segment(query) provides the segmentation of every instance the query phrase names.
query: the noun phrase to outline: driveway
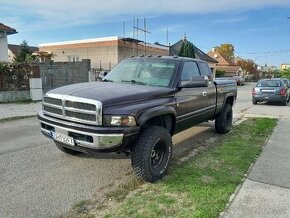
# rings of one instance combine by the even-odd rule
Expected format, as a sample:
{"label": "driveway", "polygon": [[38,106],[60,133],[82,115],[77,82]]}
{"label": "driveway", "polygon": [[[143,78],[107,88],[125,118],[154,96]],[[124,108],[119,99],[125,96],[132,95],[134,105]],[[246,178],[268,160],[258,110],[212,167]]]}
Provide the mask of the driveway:
{"label": "driveway", "polygon": [[[123,155],[111,154],[103,155],[84,155],[75,157],[64,154],[57,150],[52,142],[40,134],[38,123],[35,117],[21,120],[5,122],[0,124],[0,193],[0,217],[49,217],[58,215],[67,211],[72,205],[81,200],[91,198],[93,194],[97,194],[95,190],[100,190],[109,185],[113,182],[131,173],[130,159]],[[191,148],[193,143],[197,143],[215,135],[212,121],[190,129],[174,136],[175,153],[184,151],[184,148]],[[234,108],[235,115],[236,119],[245,113],[259,113],[260,109],[263,113],[268,114],[280,111],[286,108],[281,106],[258,105],[253,106],[251,102],[251,90],[253,85],[250,84],[239,88],[238,101]]]}

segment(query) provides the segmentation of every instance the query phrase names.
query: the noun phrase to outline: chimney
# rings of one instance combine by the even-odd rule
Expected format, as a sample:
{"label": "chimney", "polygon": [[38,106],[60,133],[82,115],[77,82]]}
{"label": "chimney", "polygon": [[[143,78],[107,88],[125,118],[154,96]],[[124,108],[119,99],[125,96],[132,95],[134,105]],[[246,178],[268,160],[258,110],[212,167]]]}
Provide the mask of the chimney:
{"label": "chimney", "polygon": [[213,46],[212,51],[213,52],[215,52],[215,48]]}

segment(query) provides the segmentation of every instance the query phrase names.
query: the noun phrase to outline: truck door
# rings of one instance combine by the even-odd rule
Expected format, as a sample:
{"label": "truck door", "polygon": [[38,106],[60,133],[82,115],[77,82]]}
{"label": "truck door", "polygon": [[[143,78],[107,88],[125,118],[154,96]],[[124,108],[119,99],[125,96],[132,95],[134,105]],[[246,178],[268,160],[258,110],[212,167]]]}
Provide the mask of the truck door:
{"label": "truck door", "polygon": [[204,88],[206,93],[204,94],[206,95],[204,99],[204,108],[205,106],[208,110],[207,115],[209,118],[213,116],[215,111],[216,103],[216,87],[213,81],[212,73],[207,63],[205,62],[198,62],[198,64],[201,75],[207,76],[209,79],[209,86]]}
{"label": "truck door", "polygon": [[[207,102],[208,96],[206,87],[196,87],[194,88],[183,88],[176,93],[176,105],[178,129],[176,129],[176,133],[177,132],[181,131],[198,123],[205,120],[207,115],[207,108],[204,106],[209,104]],[[191,80],[192,76],[197,76],[201,75],[197,63],[194,61],[186,61],[183,63],[182,70],[180,76],[180,83],[187,82]]]}

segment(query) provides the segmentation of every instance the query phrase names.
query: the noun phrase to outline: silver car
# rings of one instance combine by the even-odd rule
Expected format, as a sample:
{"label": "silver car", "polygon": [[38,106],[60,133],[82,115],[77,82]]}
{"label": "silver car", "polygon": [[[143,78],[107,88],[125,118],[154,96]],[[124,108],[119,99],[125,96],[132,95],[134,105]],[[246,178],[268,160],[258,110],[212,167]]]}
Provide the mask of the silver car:
{"label": "silver car", "polygon": [[284,81],[280,78],[275,78],[271,79],[263,79],[258,81],[255,88],[253,88],[252,93],[252,100],[253,104],[258,104],[256,103],[264,101],[269,102],[280,102],[282,105],[286,106],[289,101],[289,96],[288,87]]}

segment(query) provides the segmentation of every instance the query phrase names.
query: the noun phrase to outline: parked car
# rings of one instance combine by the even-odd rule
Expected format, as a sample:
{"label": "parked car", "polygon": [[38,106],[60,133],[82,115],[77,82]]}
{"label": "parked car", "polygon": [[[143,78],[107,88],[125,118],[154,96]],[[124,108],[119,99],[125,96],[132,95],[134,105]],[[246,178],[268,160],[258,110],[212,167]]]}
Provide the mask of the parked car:
{"label": "parked car", "polygon": [[41,130],[44,135],[54,140],[56,145],[62,152],[73,155],[92,152],[122,152],[131,154],[131,161],[134,171],[138,176],[146,181],[153,182],[163,177],[168,169],[172,153],[172,141],[171,136],[204,121],[215,120],[215,128],[217,132],[223,134],[229,132],[232,126],[233,115],[232,108],[237,96],[237,86],[235,80],[213,80],[210,68],[206,62],[195,59],[176,57],[161,57],[137,57],[124,60],[108,73],[102,82],[76,84],[58,88],[45,94],[43,101],[43,110],[37,114],[41,124]]}
{"label": "parked car", "polygon": [[253,104],[258,104],[256,103],[264,101],[269,102],[279,102],[283,105],[286,106],[289,101],[289,89],[283,79],[279,78],[274,78],[272,79],[263,79],[258,81],[255,88],[253,88],[252,93],[252,100]]}
{"label": "parked car", "polygon": [[233,76],[233,79],[235,79],[237,83],[237,85],[241,86],[244,85],[245,85],[245,81],[243,77],[241,76]]}

